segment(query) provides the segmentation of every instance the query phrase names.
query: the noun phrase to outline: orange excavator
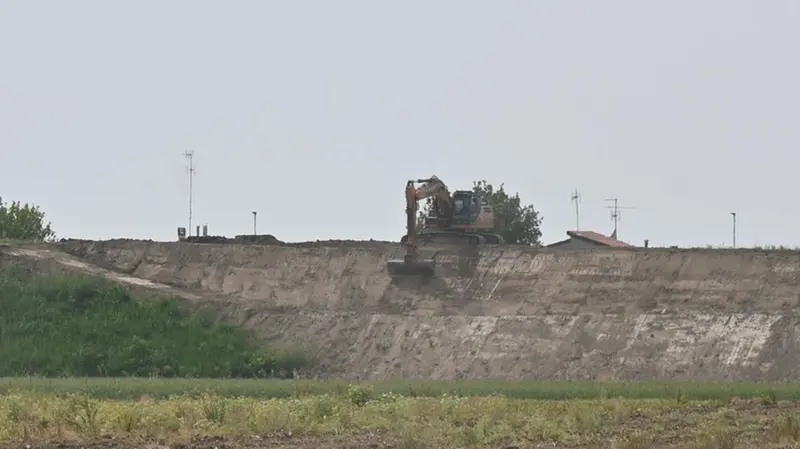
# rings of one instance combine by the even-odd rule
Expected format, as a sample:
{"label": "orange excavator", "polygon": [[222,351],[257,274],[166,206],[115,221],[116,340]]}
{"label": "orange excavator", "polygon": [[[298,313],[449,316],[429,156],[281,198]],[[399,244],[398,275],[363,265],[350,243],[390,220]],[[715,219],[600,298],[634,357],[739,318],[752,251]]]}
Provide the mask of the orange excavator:
{"label": "orange excavator", "polygon": [[[420,257],[418,250],[420,244],[431,245],[445,244],[468,245],[501,244],[505,243],[503,237],[493,232],[495,225],[494,211],[485,196],[470,190],[457,190],[451,195],[445,183],[435,176],[426,179],[408,180],[405,189],[407,230],[407,234],[400,239],[404,249],[404,258],[394,259],[388,261],[388,270],[391,275],[434,275],[435,259]],[[430,207],[422,227],[417,229],[418,204],[419,200],[427,200]]]}

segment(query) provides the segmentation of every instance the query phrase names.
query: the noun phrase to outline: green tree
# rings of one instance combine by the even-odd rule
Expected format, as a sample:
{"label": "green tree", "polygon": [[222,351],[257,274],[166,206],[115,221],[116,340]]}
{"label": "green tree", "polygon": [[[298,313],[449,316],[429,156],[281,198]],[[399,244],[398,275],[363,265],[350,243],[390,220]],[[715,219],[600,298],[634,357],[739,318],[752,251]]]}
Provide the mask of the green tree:
{"label": "green tree", "polygon": [[[540,228],[542,218],[538,211],[534,209],[533,205],[523,205],[518,193],[512,196],[505,191],[503,183],[497,190],[490,184],[483,180],[474,182],[473,191],[486,196],[495,213],[495,232],[503,236],[507,243],[535,246],[541,246],[541,238],[542,234]],[[429,200],[420,210],[417,221],[420,228],[424,223],[424,219],[431,206]]]}
{"label": "green tree", "polygon": [[38,206],[27,204],[23,204],[20,202],[4,203],[0,196],[0,239],[7,239],[41,241],[51,241],[55,239],[55,234],[49,222],[45,223],[45,215]]}

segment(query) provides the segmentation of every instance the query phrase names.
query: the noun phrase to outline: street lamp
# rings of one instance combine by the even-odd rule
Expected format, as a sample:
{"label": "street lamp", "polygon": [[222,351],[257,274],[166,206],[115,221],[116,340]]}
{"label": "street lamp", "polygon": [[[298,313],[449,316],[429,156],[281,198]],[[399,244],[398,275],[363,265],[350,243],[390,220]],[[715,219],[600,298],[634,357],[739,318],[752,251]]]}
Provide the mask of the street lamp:
{"label": "street lamp", "polygon": [[736,248],[736,213],[734,212],[729,213],[732,215],[733,231],[733,248]]}
{"label": "street lamp", "polygon": [[256,228],[257,230],[257,212],[255,211],[252,212],[253,216],[253,234],[254,236],[257,235]]}

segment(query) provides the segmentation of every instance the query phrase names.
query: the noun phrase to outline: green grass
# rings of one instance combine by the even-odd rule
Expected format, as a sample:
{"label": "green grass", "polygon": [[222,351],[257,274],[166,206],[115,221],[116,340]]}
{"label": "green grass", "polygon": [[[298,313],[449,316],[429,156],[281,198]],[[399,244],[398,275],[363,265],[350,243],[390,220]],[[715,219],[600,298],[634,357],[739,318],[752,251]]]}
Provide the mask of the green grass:
{"label": "green grass", "polygon": [[800,383],[744,383],[672,381],[620,382],[521,380],[469,380],[447,381],[425,380],[414,381],[396,380],[361,382],[337,380],[224,379],[106,378],[55,378],[8,377],[0,379],[0,394],[18,391],[52,394],[83,393],[97,398],[118,399],[134,399],[144,396],[160,398],[186,394],[198,396],[210,393],[226,397],[281,398],[310,395],[341,394],[356,385],[374,398],[386,392],[409,397],[472,396],[502,395],[510,398],[548,400],[623,398],[634,399],[705,400],[727,400],[735,397],[746,398],[760,398],[767,401],[784,400],[800,400]]}
{"label": "green grass", "polygon": [[306,366],[307,361],[303,353],[293,350],[278,350],[260,346],[242,329],[229,325],[216,324],[209,313],[198,311],[188,313],[181,309],[179,300],[172,298],[146,297],[134,298],[127,288],[101,278],[66,276],[62,277],[36,276],[18,269],[7,269],[0,273],[0,376],[40,375],[50,377],[89,376],[232,377],[285,377]]}

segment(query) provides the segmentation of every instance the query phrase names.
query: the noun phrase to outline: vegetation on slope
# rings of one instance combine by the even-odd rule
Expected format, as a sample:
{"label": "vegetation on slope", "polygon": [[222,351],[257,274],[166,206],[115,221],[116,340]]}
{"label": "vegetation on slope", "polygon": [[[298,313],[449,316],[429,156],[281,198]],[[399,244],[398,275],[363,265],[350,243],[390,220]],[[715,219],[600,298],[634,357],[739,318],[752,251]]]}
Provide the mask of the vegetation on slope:
{"label": "vegetation on slope", "polygon": [[294,371],[304,368],[307,362],[302,352],[264,348],[251,341],[245,331],[234,326],[214,323],[210,316],[200,311],[189,314],[180,309],[178,300],[171,298],[133,298],[129,290],[104,279],[88,277],[32,277],[15,270],[0,271],[0,358],[0,376],[38,375],[51,377],[64,376],[152,376],[175,377],[291,377]]}

